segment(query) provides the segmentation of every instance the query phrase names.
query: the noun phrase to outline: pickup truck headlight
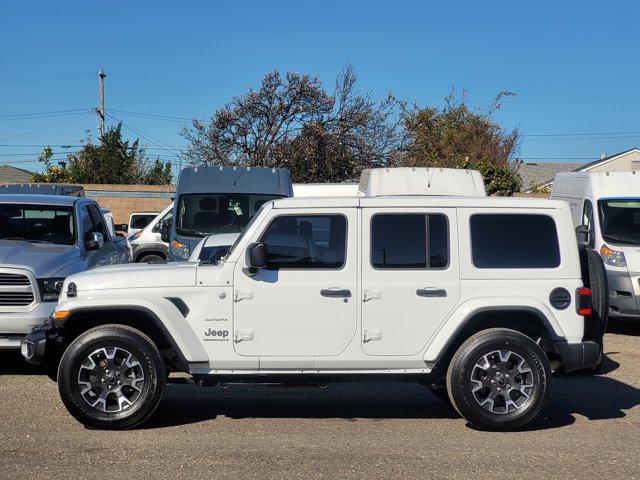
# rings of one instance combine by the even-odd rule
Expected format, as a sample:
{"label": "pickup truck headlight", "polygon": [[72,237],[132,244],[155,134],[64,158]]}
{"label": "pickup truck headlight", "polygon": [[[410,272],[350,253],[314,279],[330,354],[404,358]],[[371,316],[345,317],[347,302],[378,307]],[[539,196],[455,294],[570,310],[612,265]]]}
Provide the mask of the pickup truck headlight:
{"label": "pickup truck headlight", "polygon": [[190,255],[190,248],[188,244],[184,244],[175,239],[171,243],[171,252],[174,259],[181,260],[187,260]]}
{"label": "pickup truck headlight", "polygon": [[42,302],[50,302],[55,301],[57,302],[63,286],[64,281],[64,277],[58,277],[56,278],[52,278],[38,279],[38,285]]}
{"label": "pickup truck headlight", "polygon": [[600,254],[602,258],[604,263],[611,266],[620,267],[627,267],[625,256],[623,252],[614,250],[610,248],[605,244],[603,244],[600,250]]}
{"label": "pickup truck headlight", "polygon": [[143,233],[143,231],[141,230],[137,232],[130,236],[129,237],[129,241],[133,241],[140,237]]}

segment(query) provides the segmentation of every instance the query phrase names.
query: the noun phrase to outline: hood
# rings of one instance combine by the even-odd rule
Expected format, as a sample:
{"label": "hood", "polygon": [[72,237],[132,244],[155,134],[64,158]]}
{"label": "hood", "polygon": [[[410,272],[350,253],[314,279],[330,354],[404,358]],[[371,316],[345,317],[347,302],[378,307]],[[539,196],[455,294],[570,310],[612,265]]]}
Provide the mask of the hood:
{"label": "hood", "polygon": [[181,263],[155,264],[133,263],[100,267],[73,275],[68,277],[63,288],[65,292],[69,282],[75,282],[78,291],[100,289],[123,289],[153,287],[184,287],[195,286],[197,263],[179,262]]}
{"label": "hood", "polygon": [[54,277],[57,272],[80,258],[80,251],[75,245],[59,245],[44,243],[33,243],[25,241],[5,240],[0,240],[0,265],[30,269],[37,278],[43,278]]}

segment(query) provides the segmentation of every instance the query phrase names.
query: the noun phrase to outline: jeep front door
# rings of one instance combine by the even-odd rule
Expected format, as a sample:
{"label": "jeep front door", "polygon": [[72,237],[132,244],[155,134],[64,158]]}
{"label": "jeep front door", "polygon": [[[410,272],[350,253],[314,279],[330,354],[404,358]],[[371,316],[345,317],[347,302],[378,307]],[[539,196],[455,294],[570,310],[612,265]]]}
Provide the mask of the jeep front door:
{"label": "jeep front door", "polygon": [[234,272],[234,343],[236,352],[242,355],[263,357],[284,356],[305,357],[312,360],[314,356],[338,356],[353,339],[356,331],[358,246],[356,209],[332,208],[319,210],[313,209],[313,215],[304,210],[287,210],[285,215],[275,208],[253,240],[266,243],[268,254],[268,266],[255,272],[248,272],[243,254],[236,265]]}
{"label": "jeep front door", "polygon": [[458,264],[456,217],[456,209],[406,209],[363,209],[362,274],[362,343],[364,352],[370,355],[409,356],[418,354],[426,345],[437,329],[456,304],[460,295]]}

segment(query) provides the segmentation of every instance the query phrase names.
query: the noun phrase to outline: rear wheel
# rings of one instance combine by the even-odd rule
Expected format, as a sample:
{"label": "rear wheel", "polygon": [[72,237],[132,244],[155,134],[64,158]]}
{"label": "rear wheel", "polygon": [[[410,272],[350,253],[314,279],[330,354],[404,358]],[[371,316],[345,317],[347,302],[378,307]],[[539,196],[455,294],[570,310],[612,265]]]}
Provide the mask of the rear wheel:
{"label": "rear wheel", "polygon": [[58,370],[58,386],[63,403],[71,414],[79,421],[88,427],[106,429],[124,429],[131,428],[143,422],[154,412],[160,401],[166,380],[164,363],[158,350],[150,338],[141,332],[129,327],[117,325],[105,325],[88,330],[72,342],[63,355]]}
{"label": "rear wheel", "polygon": [[449,366],[447,374],[447,388],[452,404],[461,415],[473,425],[481,429],[501,431],[518,429],[533,422],[540,416],[549,397],[551,384],[551,371],[547,357],[537,344],[528,337],[516,331],[505,329],[489,329],[480,332],[471,337],[458,349]]}

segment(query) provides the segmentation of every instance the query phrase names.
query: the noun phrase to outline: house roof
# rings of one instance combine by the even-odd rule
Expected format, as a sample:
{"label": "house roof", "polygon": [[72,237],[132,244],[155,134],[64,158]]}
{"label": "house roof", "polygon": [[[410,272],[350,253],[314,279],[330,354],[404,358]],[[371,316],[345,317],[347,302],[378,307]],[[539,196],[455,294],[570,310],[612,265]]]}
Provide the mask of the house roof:
{"label": "house roof", "polygon": [[573,171],[581,168],[584,164],[575,163],[553,162],[536,162],[534,163],[523,163],[518,165],[518,172],[522,180],[522,190],[526,191],[530,189],[532,184],[535,185],[542,185],[552,181],[556,173],[562,172]]}
{"label": "house roof", "polygon": [[547,162],[523,163],[519,165],[518,173],[520,174],[522,181],[522,191],[530,191],[531,185],[542,186],[547,185],[553,182],[556,173],[573,171],[580,172],[587,171],[597,166],[628,154],[635,151],[640,151],[636,146],[622,152],[607,156],[585,164],[575,163]]}
{"label": "house roof", "polygon": [[9,165],[0,165],[0,183],[8,182],[15,183],[24,183],[30,181],[35,172],[16,167]]}

